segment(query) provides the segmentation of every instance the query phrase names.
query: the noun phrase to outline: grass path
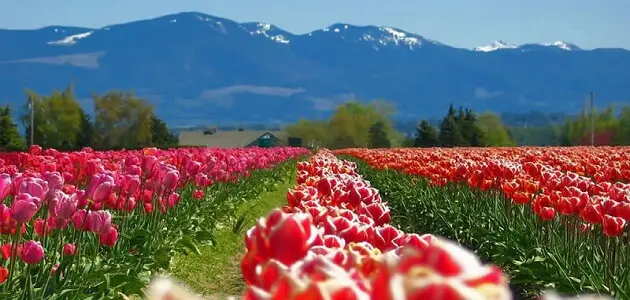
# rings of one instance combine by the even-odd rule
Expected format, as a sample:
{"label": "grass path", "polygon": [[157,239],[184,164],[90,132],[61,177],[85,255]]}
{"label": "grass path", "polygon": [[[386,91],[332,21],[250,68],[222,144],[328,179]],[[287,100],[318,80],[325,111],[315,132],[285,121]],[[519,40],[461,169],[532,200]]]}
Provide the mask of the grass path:
{"label": "grass path", "polygon": [[235,296],[244,294],[246,287],[241,275],[240,261],[245,251],[244,235],[246,230],[254,226],[257,219],[268,214],[273,209],[286,204],[286,191],[295,185],[295,178],[293,177],[284,182],[279,182],[273,191],[264,193],[254,200],[245,202],[239,209],[240,212],[247,212],[248,216],[245,221],[239,234],[233,232],[232,223],[216,232],[217,246],[208,245],[200,247],[201,255],[177,255],[174,259],[174,264],[170,271],[176,279],[184,283],[196,293],[218,299],[225,299],[225,296]]}

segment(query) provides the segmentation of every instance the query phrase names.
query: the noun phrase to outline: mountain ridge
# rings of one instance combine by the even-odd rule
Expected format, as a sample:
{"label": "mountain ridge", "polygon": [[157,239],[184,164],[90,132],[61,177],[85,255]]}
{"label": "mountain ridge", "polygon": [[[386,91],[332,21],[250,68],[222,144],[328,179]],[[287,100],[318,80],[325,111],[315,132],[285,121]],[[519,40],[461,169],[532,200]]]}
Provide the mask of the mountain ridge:
{"label": "mountain ridge", "polygon": [[31,30],[0,30],[0,40],[10,45],[0,52],[0,102],[7,98],[11,104],[24,103],[23,88],[30,88],[45,94],[74,82],[82,105],[90,107],[89,93],[116,89],[130,89],[149,100],[163,118],[173,125],[198,125],[204,123],[292,121],[300,117],[325,118],[339,104],[354,99],[364,100],[383,99],[396,101],[399,119],[441,116],[449,103],[479,110],[508,111],[541,110],[573,113],[581,108],[586,94],[595,90],[599,105],[630,101],[630,51],[618,48],[583,49],[568,42],[514,45],[503,42],[494,44],[498,49],[487,51],[454,47],[395,27],[338,23],[303,34],[295,34],[267,22],[241,22],[196,12],[182,12],[153,18],[109,25],[99,28],[49,26]]}

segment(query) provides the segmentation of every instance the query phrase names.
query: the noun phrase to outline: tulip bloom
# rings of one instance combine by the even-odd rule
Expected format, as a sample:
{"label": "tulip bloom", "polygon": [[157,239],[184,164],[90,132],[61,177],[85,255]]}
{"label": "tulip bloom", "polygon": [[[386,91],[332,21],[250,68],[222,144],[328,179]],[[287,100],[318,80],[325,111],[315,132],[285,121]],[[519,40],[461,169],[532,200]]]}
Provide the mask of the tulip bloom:
{"label": "tulip bloom", "polygon": [[31,240],[24,243],[22,250],[22,261],[28,264],[35,264],[39,263],[42,259],[44,255],[44,249],[39,242]]}
{"label": "tulip bloom", "polygon": [[103,210],[98,211],[90,211],[87,215],[87,225],[90,231],[100,234],[107,232],[108,228],[113,224],[111,223],[112,217],[111,212]]}
{"label": "tulip bloom", "polygon": [[9,174],[3,173],[1,174],[0,175],[0,202],[4,200],[7,196],[9,194],[12,181],[11,177]]}
{"label": "tulip bloom", "polygon": [[64,245],[63,250],[63,254],[66,256],[72,256],[76,254],[76,245],[72,243],[68,243]]}
{"label": "tulip bloom", "polygon": [[9,275],[9,271],[6,267],[2,266],[0,266],[0,284],[5,282],[8,279]]}
{"label": "tulip bloom", "polygon": [[118,232],[116,228],[112,226],[105,230],[105,232],[100,235],[99,240],[102,245],[110,247],[114,246],[116,244],[118,237]]}
{"label": "tulip bloom", "polygon": [[108,198],[113,189],[115,185],[115,181],[113,176],[109,174],[105,173],[100,173],[102,174],[97,174],[92,177],[86,189],[86,196],[94,201],[94,202],[99,203],[103,201]]}
{"label": "tulip bloom", "polygon": [[41,200],[28,194],[24,193],[17,196],[15,200],[11,206],[11,218],[18,222],[23,223],[30,221],[33,216],[37,213],[38,209],[37,203]]}

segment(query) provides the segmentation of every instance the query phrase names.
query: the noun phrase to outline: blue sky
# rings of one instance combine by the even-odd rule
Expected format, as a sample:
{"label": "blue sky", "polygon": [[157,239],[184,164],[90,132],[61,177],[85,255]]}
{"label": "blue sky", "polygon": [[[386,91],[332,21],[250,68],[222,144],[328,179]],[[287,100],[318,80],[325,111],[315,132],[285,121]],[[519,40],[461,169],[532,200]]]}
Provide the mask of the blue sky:
{"label": "blue sky", "polygon": [[450,45],[469,48],[487,44],[497,39],[516,44],[532,42],[550,42],[558,40],[574,43],[583,48],[612,47],[630,48],[630,0],[394,0],[386,1],[364,0],[270,0],[264,1],[240,0],[129,0],[0,0],[0,28],[22,29],[43,27],[49,25],[75,25],[89,27],[101,27],[111,24],[153,17],[183,11],[196,11],[240,21],[263,21],[271,23],[294,33],[305,33],[338,22],[360,25],[388,25],[409,31]]}

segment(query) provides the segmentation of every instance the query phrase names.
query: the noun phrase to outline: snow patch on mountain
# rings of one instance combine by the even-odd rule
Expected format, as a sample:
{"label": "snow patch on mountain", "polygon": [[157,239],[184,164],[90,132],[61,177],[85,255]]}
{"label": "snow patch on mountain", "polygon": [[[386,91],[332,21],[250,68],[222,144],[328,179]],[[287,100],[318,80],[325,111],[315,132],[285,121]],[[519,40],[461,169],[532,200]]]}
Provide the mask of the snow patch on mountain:
{"label": "snow patch on mountain", "polygon": [[570,51],[579,49],[578,47],[572,44],[560,41],[554,41],[556,42],[548,43],[543,43],[540,45],[549,47],[551,46],[559,48],[565,50]]}
{"label": "snow patch on mountain", "polygon": [[256,23],[254,31],[248,31],[252,35],[261,35],[281,44],[286,44],[290,43],[289,37],[283,34],[275,34],[278,30],[272,25],[268,23]]}
{"label": "snow patch on mountain", "polygon": [[76,44],[79,40],[86,38],[91,35],[94,31],[90,31],[84,33],[68,36],[60,40],[48,42],[47,44],[51,45],[55,45],[68,46]]}
{"label": "snow patch on mountain", "polygon": [[498,40],[500,41],[495,41],[488,45],[481,46],[477,47],[474,48],[474,51],[485,52],[489,52],[504,49],[515,49],[519,47],[516,45],[511,44]]}

